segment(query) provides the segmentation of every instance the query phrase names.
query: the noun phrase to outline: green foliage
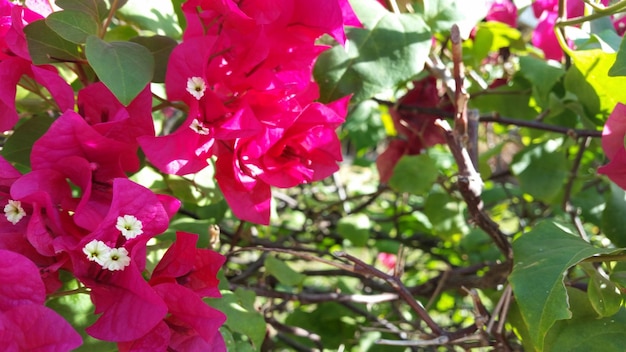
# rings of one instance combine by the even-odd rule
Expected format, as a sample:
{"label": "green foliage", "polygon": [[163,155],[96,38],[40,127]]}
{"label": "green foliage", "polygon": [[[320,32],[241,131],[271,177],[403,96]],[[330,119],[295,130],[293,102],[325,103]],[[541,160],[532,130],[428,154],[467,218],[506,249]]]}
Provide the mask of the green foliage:
{"label": "green foliage", "polygon": [[606,249],[593,247],[575,235],[568,229],[559,224],[547,221],[541,223],[514,242],[515,265],[509,279],[532,343],[539,350],[543,350],[544,342],[547,333],[557,320],[570,319],[572,315],[567,302],[567,293],[563,284],[564,274],[567,270],[581,261],[595,255],[614,253],[616,249]]}
{"label": "green foliage", "polygon": [[[432,187],[438,176],[438,170],[434,160],[424,154],[415,156],[403,156],[394,168],[393,175],[389,181],[389,185],[395,190],[399,192],[406,192],[418,195],[426,194]],[[406,177],[409,175],[416,175],[413,177]]]}
{"label": "green foliage", "polygon": [[81,58],[77,45],[65,39],[52,29],[48,25],[45,20],[39,20],[31,23],[24,28],[24,32],[28,40],[28,47],[32,60],[34,64],[40,64],[55,63],[65,61],[79,61]]}
{"label": "green foliage", "polygon": [[346,47],[336,46],[322,54],[317,60],[314,72],[315,79],[320,86],[321,100],[326,102],[334,100],[353,93],[352,102],[356,103],[375,96],[379,92],[392,89],[414,77],[423,70],[431,40],[431,32],[420,16],[405,14],[398,15],[390,13],[377,4],[363,4],[363,0],[353,2],[357,13],[365,28],[347,28],[348,43]]}
{"label": "green foliage", "polygon": [[89,36],[86,41],[85,52],[87,59],[100,79],[124,105],[128,105],[146,86],[152,80],[154,69],[154,58],[150,51],[142,45],[131,42],[112,42],[108,43],[95,36]]}

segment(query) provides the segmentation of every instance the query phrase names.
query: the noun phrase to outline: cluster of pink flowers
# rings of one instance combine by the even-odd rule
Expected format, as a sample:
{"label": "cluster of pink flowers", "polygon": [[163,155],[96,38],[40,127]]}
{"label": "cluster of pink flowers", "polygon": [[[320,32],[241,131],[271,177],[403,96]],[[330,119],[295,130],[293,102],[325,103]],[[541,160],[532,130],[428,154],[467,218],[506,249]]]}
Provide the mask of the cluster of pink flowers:
{"label": "cluster of pink flowers", "polygon": [[188,104],[188,119],[171,135],[156,137],[152,119],[152,97],[149,85],[127,106],[122,105],[103,83],[95,82],[79,90],[77,95],[53,65],[33,65],[23,30],[26,24],[42,19],[54,10],[45,2],[34,1],[30,9],[5,0],[0,0],[0,132],[11,130],[18,120],[15,103],[17,85],[25,80],[48,89],[60,114],[43,136],[34,143],[30,156],[31,170],[23,174],[0,157],[0,206],[5,213],[0,218],[0,323],[0,344],[12,350],[71,350],[81,344],[81,338],[63,318],[44,306],[45,297],[58,291],[63,286],[58,274],[65,270],[78,279],[100,315],[86,333],[96,338],[117,343],[120,351],[224,351],[226,346],[218,330],[227,317],[204,303],[203,297],[220,297],[216,275],[225,258],[210,250],[196,248],[197,235],[181,232],[149,277],[146,271],[147,242],[167,229],[170,220],[180,207],[180,202],[171,196],[159,195],[127,178],[141,167],[138,152],[140,145],[151,162],[165,172],[181,175],[196,172],[207,166],[207,158],[217,156],[215,178],[237,217],[261,223],[269,223],[270,186],[287,187],[324,178],[336,170],[341,154],[335,130],[344,120],[348,98],[325,105],[314,101],[319,95],[310,74],[314,60],[324,48],[314,43],[325,32],[344,44],[343,24],[359,24],[346,0],[304,1],[294,0],[272,1],[189,0],[182,6],[188,23],[183,42],[173,51],[167,73],[166,87],[169,98]]}
{"label": "cluster of pink flowers", "polygon": [[252,0],[243,2],[190,0],[183,5],[187,26],[182,42],[171,54],[165,82],[169,100],[183,101],[189,109],[186,121],[171,135],[156,137],[141,137],[139,141],[149,160],[163,172],[180,175],[197,172],[208,166],[207,159],[216,156],[215,177],[224,196],[235,215],[241,219],[263,224],[269,224],[271,195],[270,186],[285,188],[322,179],[336,171],[341,157],[340,143],[335,130],[344,121],[349,97],[325,105],[314,101],[319,97],[317,84],[312,80],[312,69],[315,58],[326,48],[315,43],[326,32],[342,44],[346,41],[342,26],[359,24],[346,0],[303,1],[287,0],[278,1]]}

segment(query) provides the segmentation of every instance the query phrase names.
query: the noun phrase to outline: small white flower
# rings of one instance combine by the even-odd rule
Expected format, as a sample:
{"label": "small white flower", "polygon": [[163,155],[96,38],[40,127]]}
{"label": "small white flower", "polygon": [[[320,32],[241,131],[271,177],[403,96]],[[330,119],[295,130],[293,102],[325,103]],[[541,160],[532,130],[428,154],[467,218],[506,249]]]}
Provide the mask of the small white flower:
{"label": "small white flower", "polygon": [[200,122],[196,119],[194,119],[190,125],[189,127],[195,132],[202,135],[208,135],[210,132],[211,131]]}
{"label": "small white flower", "polygon": [[203,78],[199,77],[190,77],[187,81],[187,86],[186,90],[195,98],[199,100],[203,97],[206,90],[206,83]]}
{"label": "small white flower", "polygon": [[90,261],[94,261],[99,264],[103,265],[105,260],[109,254],[111,248],[107,246],[104,242],[94,239],[88,243],[84,246],[83,251],[87,257]]}
{"label": "small white flower", "polygon": [[103,268],[111,271],[115,271],[124,270],[124,268],[130,264],[131,259],[128,255],[128,251],[125,248],[122,247],[118,248],[113,248],[108,251],[104,258],[104,261],[102,265]]}
{"label": "small white flower", "polygon": [[132,215],[124,215],[117,218],[116,228],[121,231],[122,235],[129,240],[138,236],[143,233],[142,228],[142,222]]}
{"label": "small white flower", "polygon": [[4,210],[5,215],[8,221],[15,225],[27,214],[22,207],[20,201],[8,200],[8,203],[5,205]]}

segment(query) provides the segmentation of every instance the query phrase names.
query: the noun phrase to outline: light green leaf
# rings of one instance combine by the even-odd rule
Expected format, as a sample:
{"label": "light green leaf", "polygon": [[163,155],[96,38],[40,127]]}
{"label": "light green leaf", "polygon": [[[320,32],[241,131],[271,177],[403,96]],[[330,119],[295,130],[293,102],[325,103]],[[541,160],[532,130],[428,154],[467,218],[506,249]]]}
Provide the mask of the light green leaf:
{"label": "light green leaf", "polygon": [[463,234],[467,234],[469,230],[464,214],[466,208],[465,203],[460,202],[449,195],[449,194],[442,191],[434,191],[429,194],[425,202],[423,211],[432,225],[432,232],[433,234],[449,238]]}
{"label": "light green leaf", "polygon": [[524,322],[532,339],[532,343],[539,350],[543,350],[544,340],[548,331],[556,321],[571,318],[565,287],[563,283],[564,273],[570,268],[581,261],[594,255],[614,253],[615,249],[596,248],[575,235],[568,229],[554,222],[545,221],[540,223],[529,232],[523,235],[513,243],[514,253],[514,267],[509,279]]}
{"label": "light green leaf", "polygon": [[464,0],[423,0],[415,3],[415,7],[416,13],[423,14],[427,23],[431,28],[433,32],[448,32],[454,24],[458,25],[462,38],[468,38],[470,33],[474,26],[486,16],[489,9],[488,1],[484,0],[474,0],[470,1]]}
{"label": "light green leaf", "polygon": [[257,351],[259,351],[265,337],[266,329],[266,325],[265,320],[261,314],[252,306],[248,305],[250,295],[252,295],[252,301],[254,301],[254,292],[242,289],[238,289],[234,292],[221,290],[222,298],[208,299],[209,304],[215,308],[221,311],[227,316],[227,320],[225,324],[231,331],[243,334],[249,337]]}
{"label": "light green leaf", "polygon": [[102,82],[106,85],[122,104],[127,105],[141,92],[152,79],[154,67],[154,59],[149,50],[141,45],[130,42],[114,42],[108,43],[95,36],[91,36],[87,38],[85,50],[87,59]]}
{"label": "light green leaf", "polygon": [[606,204],[602,214],[601,220],[602,230],[605,236],[611,240],[613,244],[619,247],[626,247],[626,232],[624,226],[624,217],[626,213],[626,192],[618,186],[613,183],[610,183],[610,192],[607,192]]}
{"label": "light green leaf", "polygon": [[341,237],[350,241],[353,246],[365,246],[369,238],[372,225],[368,216],[362,213],[354,214],[341,218],[338,222],[337,227],[337,232]]}
{"label": "light green leaf", "polygon": [[347,28],[348,40],[345,47],[336,46],[319,56],[314,69],[314,76],[320,86],[321,100],[326,102],[334,100],[353,93],[353,102],[360,102],[386,90],[392,89],[415,76],[422,71],[431,45],[431,34],[427,26],[419,15],[409,14],[396,15],[389,12],[377,3],[358,0],[352,3],[359,18],[364,24],[366,28]]}
{"label": "light green leaf", "polygon": [[518,30],[500,22],[491,21],[479,23],[476,27],[477,28],[472,47],[472,51],[474,58],[474,63],[479,64],[488,54],[488,53],[497,51],[501,48],[514,46],[518,48],[523,48],[524,44],[521,38],[521,34]]}
{"label": "light green leaf", "polygon": [[617,54],[610,54],[598,49],[593,50],[575,51],[572,55],[573,64],[566,74],[564,83],[567,90],[576,94],[579,100],[583,105],[589,117],[595,125],[601,126],[604,122],[617,103],[626,101],[626,90],[622,88],[626,85],[626,77],[609,77],[608,73],[609,69],[615,62]]}
{"label": "light green leaf", "polygon": [[525,119],[531,119],[536,117],[539,112],[536,108],[532,106],[531,98],[532,84],[518,73],[508,84],[492,89],[489,94],[484,94],[470,97],[469,104],[471,108],[476,108],[483,112],[497,112],[502,116]]}
{"label": "light green leaf", "polygon": [[41,64],[56,63],[64,61],[75,61],[82,60],[81,56],[78,50],[78,45],[65,39],[60,36],[48,26],[44,20],[39,20],[29,24],[23,29],[26,36],[30,55],[34,64]]}
{"label": "light green leaf", "polygon": [[559,65],[553,63],[553,61],[546,61],[530,56],[523,56],[519,58],[520,68],[520,73],[526,77],[533,85],[533,92],[535,97],[540,103],[542,107],[547,108],[550,102],[550,93],[555,84],[558,82],[565,73],[565,70]]}
{"label": "light green leaf", "polygon": [[422,195],[427,194],[432,187],[438,176],[438,170],[435,161],[425,154],[419,155],[406,155],[401,158],[394,168],[393,174],[389,181],[389,185],[395,190],[399,192],[406,192],[417,195]]}
{"label": "light green leaf", "polygon": [[300,284],[306,277],[306,276],[293,270],[288,264],[283,261],[278,259],[273,256],[267,256],[264,261],[265,267],[267,273],[272,275],[281,283],[285,285],[291,286],[295,286]]}
{"label": "light green leaf", "polygon": [[98,25],[89,14],[73,10],[63,10],[65,11],[52,12],[45,20],[46,24],[53,30],[63,38],[71,42],[79,44],[84,43],[89,35],[96,35],[98,31]]}
{"label": "light green leaf", "polygon": [[567,161],[564,151],[560,148],[561,140],[550,140],[546,142],[526,149],[515,155],[511,168],[513,174],[517,176],[522,190],[537,199],[547,202],[553,201],[560,192],[563,184],[568,174],[566,169]]}

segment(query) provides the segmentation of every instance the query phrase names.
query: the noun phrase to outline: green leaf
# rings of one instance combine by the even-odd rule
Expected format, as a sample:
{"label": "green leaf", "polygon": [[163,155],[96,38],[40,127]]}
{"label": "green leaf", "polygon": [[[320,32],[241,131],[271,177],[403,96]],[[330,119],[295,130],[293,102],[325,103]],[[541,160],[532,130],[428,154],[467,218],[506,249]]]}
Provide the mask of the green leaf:
{"label": "green leaf", "polygon": [[369,238],[372,225],[368,216],[364,214],[361,213],[357,214],[353,214],[342,218],[338,221],[337,228],[337,232],[341,237],[350,241],[353,246],[365,246]]}
{"label": "green leaf", "polygon": [[579,290],[570,288],[567,292],[573,315],[572,319],[560,321],[557,321],[554,326],[548,333],[545,343],[545,352],[552,352],[569,351],[576,352],[619,352],[623,351],[626,344],[626,310],[622,309],[616,314],[610,317],[598,319],[593,315],[593,310],[584,292]]}
{"label": "green leaf", "polygon": [[626,90],[622,88],[626,85],[626,78],[621,76],[615,77],[609,77],[608,72],[609,68],[614,64],[617,54],[606,53],[598,49],[593,50],[575,51],[572,55],[573,65],[568,71],[565,76],[565,88],[576,95],[585,108],[589,118],[598,126],[602,125],[610,113],[618,102],[626,101]]}
{"label": "green leaf", "polygon": [[291,286],[295,286],[300,284],[306,277],[306,276],[293,270],[288,264],[283,261],[278,259],[273,256],[267,256],[264,261],[265,267],[267,273],[272,275],[281,283],[285,285]]}
{"label": "green leaf", "polygon": [[519,58],[520,68],[520,73],[532,83],[534,96],[540,103],[541,106],[546,108],[550,101],[550,93],[555,84],[558,82],[565,73],[565,70],[559,65],[553,63],[553,61],[546,61],[530,56],[523,56]]}
{"label": "green leaf", "polygon": [[447,193],[438,190],[431,192],[425,202],[423,211],[432,225],[432,233],[449,239],[453,236],[457,236],[468,233],[469,229],[464,215],[465,203],[460,202],[452,197]]}
{"label": "green leaf", "polygon": [[[258,352],[262,344],[265,337],[266,329],[266,324],[262,314],[257,311],[253,306],[255,294],[251,291],[238,288],[235,292],[225,291],[221,291],[223,297],[215,299],[207,299],[210,305],[226,314],[227,318],[225,325],[232,331],[243,334],[249,337]],[[250,296],[252,299],[252,304],[250,304]]]}
{"label": "green leaf", "polygon": [[435,161],[425,154],[411,156],[407,154],[401,158],[394,168],[393,174],[388,184],[395,190],[399,192],[406,192],[417,195],[427,194],[432,187],[438,176],[438,170]]}
{"label": "green leaf", "polygon": [[563,283],[564,273],[570,268],[579,262],[594,255],[614,253],[616,249],[596,248],[575,235],[568,228],[553,222],[545,221],[540,223],[529,232],[521,236],[513,243],[514,253],[514,268],[509,278],[524,322],[532,340],[532,344],[542,351],[546,334],[556,321],[571,318],[565,287]]}
{"label": "green leaf", "polygon": [[419,15],[409,14],[396,15],[389,12],[377,3],[366,3],[362,0],[356,0],[353,4],[359,18],[364,24],[365,28],[347,28],[348,41],[345,47],[336,46],[320,55],[314,69],[314,76],[320,86],[321,100],[326,102],[334,100],[353,93],[353,102],[360,102],[386,90],[392,89],[415,76],[422,71],[431,45],[431,34],[427,26]]}
{"label": "green leaf", "polygon": [[522,191],[531,195],[535,198],[547,202],[553,201],[560,192],[563,184],[568,174],[566,169],[567,161],[565,154],[560,148],[561,140],[548,140],[548,141],[538,145],[530,147],[515,155],[511,167],[512,173],[518,177]]}
{"label": "green leaf", "polygon": [[106,85],[122,104],[127,105],[145,88],[147,84],[151,81],[154,69],[154,59],[149,50],[141,45],[130,42],[115,42],[107,43],[95,36],[91,36],[87,38],[85,49],[87,59],[102,82]]}
{"label": "green leaf", "polygon": [[30,167],[30,155],[34,142],[44,135],[54,120],[48,116],[42,115],[36,115],[19,125],[12,135],[8,139],[0,151],[0,153],[7,161]]}
{"label": "green leaf", "polygon": [[611,77],[626,76],[626,41],[622,38],[617,54],[616,59],[614,63],[608,71],[608,75]]}
{"label": "green leaf", "polygon": [[520,74],[516,74],[510,82],[506,85],[490,90],[490,94],[484,94],[476,96],[472,96],[469,102],[470,107],[478,109],[484,112],[497,112],[502,116],[525,119],[531,119],[536,117],[539,112],[533,105],[531,99],[532,84]]}
{"label": "green leaf", "polygon": [[386,135],[378,104],[371,100],[367,100],[358,104],[352,108],[347,117],[342,129],[347,132],[349,140],[353,142],[357,152],[366,150],[376,147],[380,141],[384,139]]}
{"label": "green leaf", "polygon": [[93,19],[97,22],[101,22],[107,17],[108,13],[108,6],[105,0],[56,0],[56,5],[65,10],[70,10],[82,12],[87,14]]}
{"label": "green leaf", "polygon": [[620,287],[622,288],[626,288],[626,262],[617,262],[614,266],[609,277],[612,282],[616,284]]}
{"label": "green leaf", "polygon": [[77,44],[70,42],[59,35],[49,27],[44,20],[39,20],[29,24],[23,29],[26,36],[30,55],[34,64],[39,65],[41,64],[56,63],[63,61],[77,61],[82,60]]}
{"label": "green leaf", "polygon": [[167,68],[169,57],[173,49],[178,45],[177,41],[169,37],[156,35],[151,37],[136,37],[131,39],[131,42],[137,43],[147,48],[152,53],[155,63],[153,77],[152,81],[156,83],[165,83],[165,75]]}
{"label": "green leaf", "polygon": [[614,315],[619,311],[622,305],[622,297],[616,285],[603,275],[590,263],[582,263],[581,266],[590,277],[587,293],[592,306],[599,315],[601,317],[608,317]]}
{"label": "green leaf", "polygon": [[603,234],[610,239],[613,244],[619,247],[626,247],[626,231],[624,231],[624,217],[626,213],[626,192],[618,186],[613,183],[610,183],[610,192],[607,192],[606,204],[602,213],[601,222]]}
{"label": "green leaf", "polygon": [[468,38],[471,30],[475,27],[476,24],[486,16],[489,9],[488,2],[484,0],[474,0],[470,1],[464,0],[423,0],[415,3],[415,9],[416,13],[423,14],[427,23],[431,28],[433,32],[448,32],[454,23],[459,26],[460,31],[462,38]]}
{"label": "green leaf", "polygon": [[521,39],[521,34],[518,30],[500,22],[491,21],[479,23],[476,27],[477,28],[472,47],[472,52],[474,57],[474,61],[477,65],[491,52],[496,52],[501,48],[514,46],[522,49],[524,45]]}
{"label": "green leaf", "polygon": [[71,42],[79,44],[84,43],[89,35],[96,35],[98,31],[98,25],[89,14],[74,10],[63,10],[65,11],[52,12],[45,20],[46,24],[59,35],[63,38]]}

